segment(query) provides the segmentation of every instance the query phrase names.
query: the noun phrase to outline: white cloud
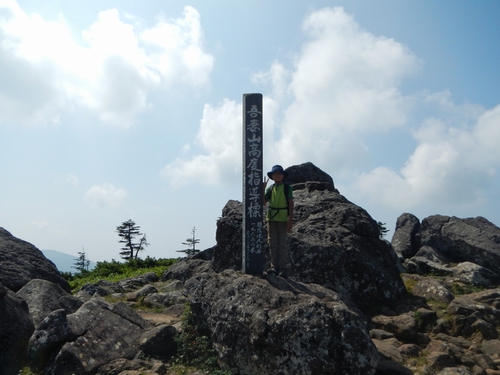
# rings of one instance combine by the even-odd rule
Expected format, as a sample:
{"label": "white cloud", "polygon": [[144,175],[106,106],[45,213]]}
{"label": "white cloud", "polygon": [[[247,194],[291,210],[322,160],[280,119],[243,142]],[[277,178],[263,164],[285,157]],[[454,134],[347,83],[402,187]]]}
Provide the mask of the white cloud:
{"label": "white cloud", "polygon": [[402,208],[408,211],[423,205],[438,209],[465,208],[484,203],[493,178],[500,167],[500,151],[496,143],[500,136],[500,105],[491,110],[484,112],[471,127],[464,127],[462,121],[457,125],[443,122],[434,118],[427,119],[414,133],[418,145],[399,173],[383,166],[359,177],[356,186],[359,194],[367,196],[388,206]]}
{"label": "white cloud", "polygon": [[[406,47],[389,38],[375,36],[360,28],[353,18],[339,8],[327,8],[310,14],[304,22],[304,31],[310,39],[303,47],[296,59],[293,68],[289,69],[282,63],[275,61],[267,72],[259,72],[253,76],[254,83],[270,85],[272,95],[264,95],[265,160],[272,164],[280,163],[286,165],[308,161],[323,163],[327,160],[330,166],[347,170],[360,164],[366,157],[368,150],[363,137],[404,125],[413,102],[413,98],[405,97],[399,92],[398,85],[405,77],[420,69],[420,62]],[[241,171],[237,165],[241,159],[241,113],[239,105],[231,104],[231,116],[227,116],[229,101],[218,107],[206,106],[197,139],[197,143],[205,153],[187,160],[185,156],[168,165],[163,172],[174,180],[198,178],[199,174],[192,172],[199,171],[206,177],[201,180],[208,183],[215,182],[223,175]]]}
{"label": "white cloud", "polygon": [[400,82],[420,68],[420,62],[406,47],[389,38],[375,36],[362,29],[351,16],[347,14],[340,8],[326,8],[309,15],[304,22],[303,27],[310,39],[303,47],[297,59],[290,86],[294,101],[286,110],[278,145],[279,153],[290,155],[290,164],[309,160],[333,160],[333,164],[337,167],[349,168],[357,163],[367,150],[361,138],[370,134],[384,132],[405,124],[412,104],[412,99],[401,94],[398,88]]}
{"label": "white cloud", "polygon": [[231,176],[241,169],[242,137],[242,114],[241,104],[225,99],[217,108],[208,104],[204,106],[203,115],[195,142],[195,144],[207,153],[190,157],[185,153],[193,148],[189,145],[184,146],[184,156],[165,166],[161,173],[164,177],[168,178],[173,185],[183,185],[194,179],[210,185],[217,185],[226,181],[228,171]]}
{"label": "white cloud", "polygon": [[85,194],[84,199],[91,204],[92,208],[118,207],[122,205],[124,201],[128,196],[126,190],[122,188],[117,188],[111,184],[105,183],[101,185],[94,185],[90,188],[89,188]]}
{"label": "white cloud", "polygon": [[59,114],[67,108],[82,107],[94,111],[103,123],[126,127],[133,123],[136,115],[148,108],[147,93],[161,85],[165,87],[176,84],[199,87],[207,84],[215,59],[203,50],[203,35],[198,12],[193,7],[185,7],[183,17],[169,21],[160,21],[151,28],[130,17],[123,21],[116,8],[100,12],[97,19],[88,29],[83,31],[81,40],[75,38],[65,20],[61,16],[58,20],[46,21],[36,14],[27,15],[15,1],[10,0],[0,5],[0,70],[10,72],[9,77],[0,78],[0,120],[14,120],[33,123],[52,121],[57,121]]}

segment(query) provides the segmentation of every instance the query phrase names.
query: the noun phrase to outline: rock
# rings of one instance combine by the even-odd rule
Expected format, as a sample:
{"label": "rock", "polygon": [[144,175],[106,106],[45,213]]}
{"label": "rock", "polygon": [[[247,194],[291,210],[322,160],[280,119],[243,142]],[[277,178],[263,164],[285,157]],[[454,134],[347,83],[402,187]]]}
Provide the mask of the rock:
{"label": "rock", "polygon": [[420,230],[420,220],[415,216],[408,213],[404,213],[397,218],[395,231],[391,241],[393,248],[397,254],[404,258],[409,258],[415,255],[420,247],[416,235]]}
{"label": "rock", "polygon": [[377,348],[382,359],[389,360],[399,363],[403,364],[403,357],[401,353],[398,348],[400,345],[396,339],[390,339],[382,340],[372,339],[373,342]]}
{"label": "rock", "polygon": [[159,280],[158,276],[153,272],[151,272],[123,280],[117,283],[124,292],[128,292],[136,290],[138,288],[157,281]]}
{"label": "rock", "polygon": [[86,302],[90,297],[94,296],[99,296],[103,297],[111,294],[118,293],[124,293],[124,289],[119,285],[115,283],[105,280],[99,280],[98,282],[90,284],[86,284],[82,286],[76,296],[80,298]]}
{"label": "rock", "polygon": [[167,360],[171,358],[175,354],[177,346],[174,339],[178,331],[174,327],[167,325],[161,325],[145,332],[142,336],[139,341],[140,346],[139,347],[145,356]]}
{"label": "rock", "polygon": [[350,202],[338,193],[330,191],[311,191],[300,190],[294,191],[295,201],[295,228],[289,236],[290,255],[292,260],[291,273],[296,275],[302,282],[319,284],[336,291],[344,293],[362,309],[369,308],[375,305],[391,304],[406,297],[406,290],[399,274],[397,256],[388,243],[380,239],[377,224],[366,211]]}
{"label": "rock", "polygon": [[64,343],[74,340],[77,337],[69,328],[67,320],[67,313],[65,309],[61,309],[50,312],[44,319],[30,338],[28,357],[30,367],[38,372],[43,370]]}
{"label": "rock", "polygon": [[[397,257],[389,243],[380,239],[377,224],[366,211],[350,202],[336,191],[326,189],[322,190],[315,190],[312,185],[297,190],[300,184],[294,184],[295,207],[294,212],[294,228],[289,235],[289,249],[291,260],[289,275],[307,283],[319,284],[331,289],[345,294],[363,309],[368,309],[375,305],[391,304],[406,297],[406,291],[399,273]],[[235,201],[229,201],[223,209],[222,216],[217,223],[216,245],[211,268],[217,273],[227,269],[241,270],[242,258],[241,238],[242,234],[242,204]],[[266,251],[264,259],[268,262],[269,256]]]}
{"label": "rock", "polygon": [[370,336],[372,339],[383,340],[389,339],[394,337],[394,334],[390,332],[380,329],[371,329],[369,332]]}
{"label": "rock", "polygon": [[173,305],[182,304],[188,301],[181,291],[175,291],[173,292],[155,293],[147,295],[142,302],[153,307],[168,307]]}
{"label": "rock", "polygon": [[500,284],[500,276],[498,273],[494,272],[487,268],[481,266],[474,263],[468,262],[462,262],[453,268],[454,274],[454,281],[487,288],[495,286]]}
{"label": "rock", "polygon": [[201,259],[182,258],[177,262],[168,268],[168,269],[161,277],[161,281],[175,280],[179,280],[183,282],[183,283],[194,275],[205,272],[209,271],[211,266],[211,261],[199,260]]}
{"label": "rock", "polygon": [[491,355],[489,356],[496,355],[494,354],[499,355],[500,353],[500,340],[496,339],[492,340],[486,340],[482,342],[481,348],[484,354]]}
{"label": "rock", "polygon": [[408,357],[417,357],[421,354],[422,350],[421,349],[418,345],[414,344],[402,344],[398,349],[403,356]]}
{"label": "rock", "polygon": [[449,265],[449,260],[447,259],[436,250],[429,246],[422,246],[415,255],[411,259],[414,263],[418,265],[419,270],[427,274],[433,274],[443,276],[453,275],[453,269]]}
{"label": "rock", "polygon": [[411,370],[401,364],[386,360],[381,360],[378,365],[376,374],[379,375],[412,375],[413,373]]}
{"label": "rock", "polygon": [[[215,272],[220,272],[226,269],[242,270],[242,221],[243,223],[242,212],[243,207],[240,201],[230,200],[226,204],[222,210],[222,215],[217,222],[216,239],[217,243],[214,247],[213,259],[211,266]],[[269,255],[266,251],[264,259],[269,263]]]}
{"label": "rock", "polygon": [[459,336],[470,337],[476,333],[480,333],[487,340],[495,339],[499,336],[495,329],[496,326],[500,325],[500,312],[497,308],[492,306],[497,304],[499,294],[499,290],[497,289],[457,297],[448,305],[447,312],[453,316],[451,332],[454,336]]}
{"label": "rock", "polygon": [[388,316],[380,315],[372,317],[371,321],[377,328],[382,329],[388,331],[392,333],[400,340],[407,342],[415,342],[417,338],[417,323],[412,312],[410,313],[406,313],[396,316]]}
{"label": "rock", "polygon": [[284,170],[289,173],[285,181],[286,183],[291,185],[298,184],[304,184],[310,182],[322,183],[326,186],[330,187],[329,191],[330,190],[334,191],[335,190],[333,178],[310,162],[308,162],[298,165],[290,166]]}
{"label": "rock", "polygon": [[13,236],[5,228],[0,227],[0,282],[6,287],[15,292],[20,289],[32,279],[42,279],[53,282],[69,293],[70,289],[68,282],[62,277],[60,273],[52,262],[44,256],[42,252],[33,245],[27,242]]}
{"label": "rock", "polygon": [[437,373],[437,375],[474,375],[474,374],[466,369],[458,367],[446,367]]}
{"label": "rock", "polygon": [[127,293],[126,296],[127,301],[137,301],[142,298],[147,296],[158,292],[157,288],[152,285],[148,284],[139,289],[139,290]]}
{"label": "rock", "polygon": [[479,265],[489,269],[496,270],[500,269],[500,229],[486,219],[481,217],[461,219],[454,217],[435,215],[427,218],[422,221],[422,226],[419,236],[422,246],[427,245],[432,247],[451,261],[456,263],[468,261]]}
{"label": "rock", "polygon": [[450,367],[455,366],[455,362],[452,356],[448,354],[441,352],[432,352],[427,355],[427,362],[429,367],[434,370],[437,371],[441,370],[447,367]]}
{"label": "rock", "polygon": [[5,287],[0,282],[0,374],[5,375],[11,375],[18,374],[19,370],[25,365],[29,339],[34,330],[34,326],[29,314],[28,306],[25,300],[10,290]]}
{"label": "rock", "polygon": [[[50,360],[46,368],[46,373],[63,374],[76,373],[84,375],[95,373],[99,367],[119,358],[133,359],[139,351],[139,340],[145,328],[151,328],[150,324],[144,320],[134,311],[121,302],[115,305],[106,302],[100,298],[94,298],[83,304],[75,313],[67,315],[67,324],[71,335],[76,338],[66,342],[58,349],[49,355]],[[31,343],[30,348],[41,347],[40,340],[35,338]],[[38,330],[40,339],[50,335],[50,331],[46,334]],[[58,331],[64,331],[63,327]],[[56,328],[52,326],[52,331]]]}
{"label": "rock", "polygon": [[336,293],[319,285],[298,283],[270,275],[266,279],[238,273],[232,270],[227,270],[221,273],[204,273],[186,281],[185,288],[195,319],[202,328],[208,329],[220,362],[225,369],[231,369],[246,374],[276,374],[277,368],[284,373],[297,374],[321,374],[344,373],[366,375],[374,374],[377,363],[377,351],[369,337],[365,323],[350,302],[345,303]]}
{"label": "rock", "polygon": [[432,278],[428,278],[422,277],[413,287],[412,292],[414,295],[425,298],[428,301],[434,301],[443,303],[447,304],[451,302],[455,297],[451,292],[442,282]]}
{"label": "rock", "polygon": [[49,281],[38,279],[34,279],[30,281],[17,292],[18,295],[25,299],[28,304],[30,315],[36,327],[41,323],[43,319],[53,311],[63,309],[68,313],[74,313],[83,303],[82,301],[63,290],[60,286]]}

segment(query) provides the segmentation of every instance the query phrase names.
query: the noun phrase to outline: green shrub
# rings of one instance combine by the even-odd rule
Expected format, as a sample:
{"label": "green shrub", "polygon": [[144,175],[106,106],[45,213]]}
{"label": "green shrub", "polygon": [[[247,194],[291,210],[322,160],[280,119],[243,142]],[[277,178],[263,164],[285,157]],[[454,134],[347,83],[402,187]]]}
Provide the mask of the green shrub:
{"label": "green shrub", "polygon": [[96,283],[100,280],[105,280],[113,282],[119,281],[123,279],[138,276],[146,273],[153,272],[160,276],[173,264],[178,260],[176,259],[157,259],[148,257],[145,259],[135,259],[124,262],[119,262],[114,259],[110,262],[105,261],[101,262],[97,262],[96,267],[91,271],[86,271],[81,273],[71,274],[68,278],[65,272],[64,275],[69,283],[72,291],[78,291],[83,285]]}

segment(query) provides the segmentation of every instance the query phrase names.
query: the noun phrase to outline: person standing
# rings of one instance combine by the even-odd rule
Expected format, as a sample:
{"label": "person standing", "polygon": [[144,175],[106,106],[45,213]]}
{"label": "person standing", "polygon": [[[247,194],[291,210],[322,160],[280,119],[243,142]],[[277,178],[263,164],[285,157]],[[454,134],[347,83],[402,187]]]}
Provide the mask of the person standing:
{"label": "person standing", "polygon": [[283,181],[288,174],[280,165],[274,165],[271,170],[266,175],[275,182],[267,189],[268,180],[264,180],[264,196],[265,204],[269,203],[268,210],[266,216],[268,236],[268,240],[271,258],[271,268],[267,270],[267,274],[275,274],[286,278],[289,264],[289,259],[287,239],[287,233],[292,230],[293,211],[294,207],[293,200],[293,194],[291,186]]}

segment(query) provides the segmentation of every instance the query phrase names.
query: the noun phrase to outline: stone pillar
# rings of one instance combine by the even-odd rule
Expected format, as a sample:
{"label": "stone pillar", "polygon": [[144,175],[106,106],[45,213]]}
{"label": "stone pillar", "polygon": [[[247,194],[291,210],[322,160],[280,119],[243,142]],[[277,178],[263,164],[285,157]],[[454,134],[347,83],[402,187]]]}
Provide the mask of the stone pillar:
{"label": "stone pillar", "polygon": [[264,193],[262,187],[263,157],[263,121],[262,94],[243,94],[243,218],[242,269],[245,274],[259,275],[263,274],[264,250],[263,209],[263,198]]}

